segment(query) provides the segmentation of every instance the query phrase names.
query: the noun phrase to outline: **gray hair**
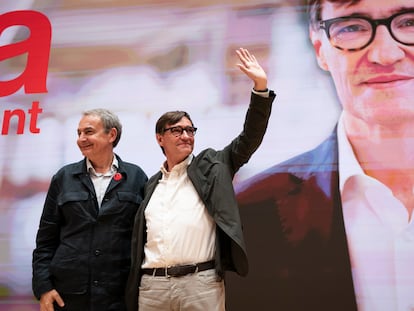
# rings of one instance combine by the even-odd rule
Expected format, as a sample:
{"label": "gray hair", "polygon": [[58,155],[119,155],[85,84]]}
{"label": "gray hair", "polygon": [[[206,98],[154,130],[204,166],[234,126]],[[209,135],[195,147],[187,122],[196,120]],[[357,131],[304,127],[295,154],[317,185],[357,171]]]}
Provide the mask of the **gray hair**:
{"label": "gray hair", "polygon": [[83,116],[94,115],[94,116],[98,116],[100,118],[104,128],[104,129],[107,134],[113,128],[115,128],[117,132],[117,136],[114,141],[113,143],[113,147],[115,148],[119,142],[121,137],[122,131],[122,125],[117,115],[116,115],[112,112],[106,109],[98,108],[97,109],[93,109],[89,110],[83,112]]}

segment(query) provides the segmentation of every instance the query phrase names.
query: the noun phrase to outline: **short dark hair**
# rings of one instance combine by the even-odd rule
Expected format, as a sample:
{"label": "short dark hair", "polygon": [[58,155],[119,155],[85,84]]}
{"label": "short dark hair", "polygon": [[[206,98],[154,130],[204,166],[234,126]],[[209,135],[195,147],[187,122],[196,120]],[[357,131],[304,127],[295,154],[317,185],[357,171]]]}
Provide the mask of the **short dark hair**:
{"label": "short dark hair", "polygon": [[178,122],[184,117],[186,117],[191,123],[193,127],[194,125],[190,116],[187,112],[183,111],[170,111],[165,113],[158,119],[158,120],[156,124],[155,131],[158,134],[163,134],[166,127],[166,126],[174,124]]}
{"label": "short dark hair", "polygon": [[112,112],[106,109],[98,108],[97,109],[93,109],[89,110],[83,112],[83,116],[94,115],[94,116],[98,116],[100,118],[104,128],[105,132],[105,133],[109,133],[109,131],[114,127],[117,131],[117,136],[114,141],[113,143],[113,147],[115,148],[119,142],[121,137],[122,131],[122,125],[118,117]]}
{"label": "short dark hair", "polygon": [[362,0],[307,0],[307,6],[309,18],[309,22],[312,27],[316,28],[317,23],[321,20],[321,14],[323,6],[323,3],[327,2],[350,6],[354,5],[360,2]]}

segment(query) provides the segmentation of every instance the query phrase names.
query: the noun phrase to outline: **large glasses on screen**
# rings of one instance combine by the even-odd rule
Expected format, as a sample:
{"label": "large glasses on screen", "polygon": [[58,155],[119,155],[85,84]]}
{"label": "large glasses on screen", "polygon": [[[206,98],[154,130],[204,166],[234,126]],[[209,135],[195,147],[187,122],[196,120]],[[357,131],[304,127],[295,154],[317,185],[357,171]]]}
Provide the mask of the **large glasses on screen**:
{"label": "large glasses on screen", "polygon": [[363,16],[346,16],[319,21],[319,28],[324,29],[331,44],[338,49],[350,51],[357,51],[365,48],[374,40],[377,28],[380,24],[386,26],[389,32],[395,41],[405,45],[414,45],[414,10],[407,11],[403,11],[383,19],[373,19]]}

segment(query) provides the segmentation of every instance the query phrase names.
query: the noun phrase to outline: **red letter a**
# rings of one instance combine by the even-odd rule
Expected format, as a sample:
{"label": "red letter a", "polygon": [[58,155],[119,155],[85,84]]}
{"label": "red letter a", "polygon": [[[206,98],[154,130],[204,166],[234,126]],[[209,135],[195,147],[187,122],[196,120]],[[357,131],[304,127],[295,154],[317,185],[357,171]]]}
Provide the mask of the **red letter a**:
{"label": "red letter a", "polygon": [[23,41],[3,46],[0,46],[0,61],[26,53],[28,55],[25,69],[19,77],[9,81],[0,81],[0,97],[10,95],[14,93],[23,86],[26,93],[47,93],[46,82],[50,50],[51,36],[51,25],[47,17],[40,12],[25,10],[23,11],[16,11],[10,12],[0,15],[0,35],[7,28],[13,26],[25,26],[30,30],[30,34],[29,38]]}

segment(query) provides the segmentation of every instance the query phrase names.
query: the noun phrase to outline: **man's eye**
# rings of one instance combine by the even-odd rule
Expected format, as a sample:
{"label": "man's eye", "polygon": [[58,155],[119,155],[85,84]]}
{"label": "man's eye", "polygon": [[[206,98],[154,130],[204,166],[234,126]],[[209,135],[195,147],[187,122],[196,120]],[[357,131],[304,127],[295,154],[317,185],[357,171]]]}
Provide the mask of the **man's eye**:
{"label": "man's eye", "polygon": [[410,17],[412,18],[407,18],[397,22],[399,23],[396,26],[399,28],[409,27],[409,28],[413,29],[414,25],[414,17]]}
{"label": "man's eye", "polygon": [[342,28],[342,32],[354,32],[363,31],[364,29],[364,28],[360,26],[362,25],[354,24],[356,25],[352,25]]}
{"label": "man's eye", "polygon": [[176,134],[180,134],[182,132],[181,128],[176,127],[178,128],[173,128],[171,129],[172,133]]}
{"label": "man's eye", "polygon": [[335,36],[344,35],[355,33],[361,33],[369,30],[369,28],[362,24],[360,24],[354,23],[356,24],[346,23],[348,24],[334,26],[332,29],[333,33]]}
{"label": "man's eye", "polygon": [[334,24],[331,29],[332,35],[335,36],[345,36],[351,34],[356,34],[363,33],[368,31],[369,33],[370,29],[370,25],[365,22],[361,21],[362,22],[356,21],[345,21],[347,22],[343,22],[336,24]]}
{"label": "man's eye", "polygon": [[193,134],[194,132],[194,128],[190,127],[186,127],[185,130],[188,134],[189,133]]}

